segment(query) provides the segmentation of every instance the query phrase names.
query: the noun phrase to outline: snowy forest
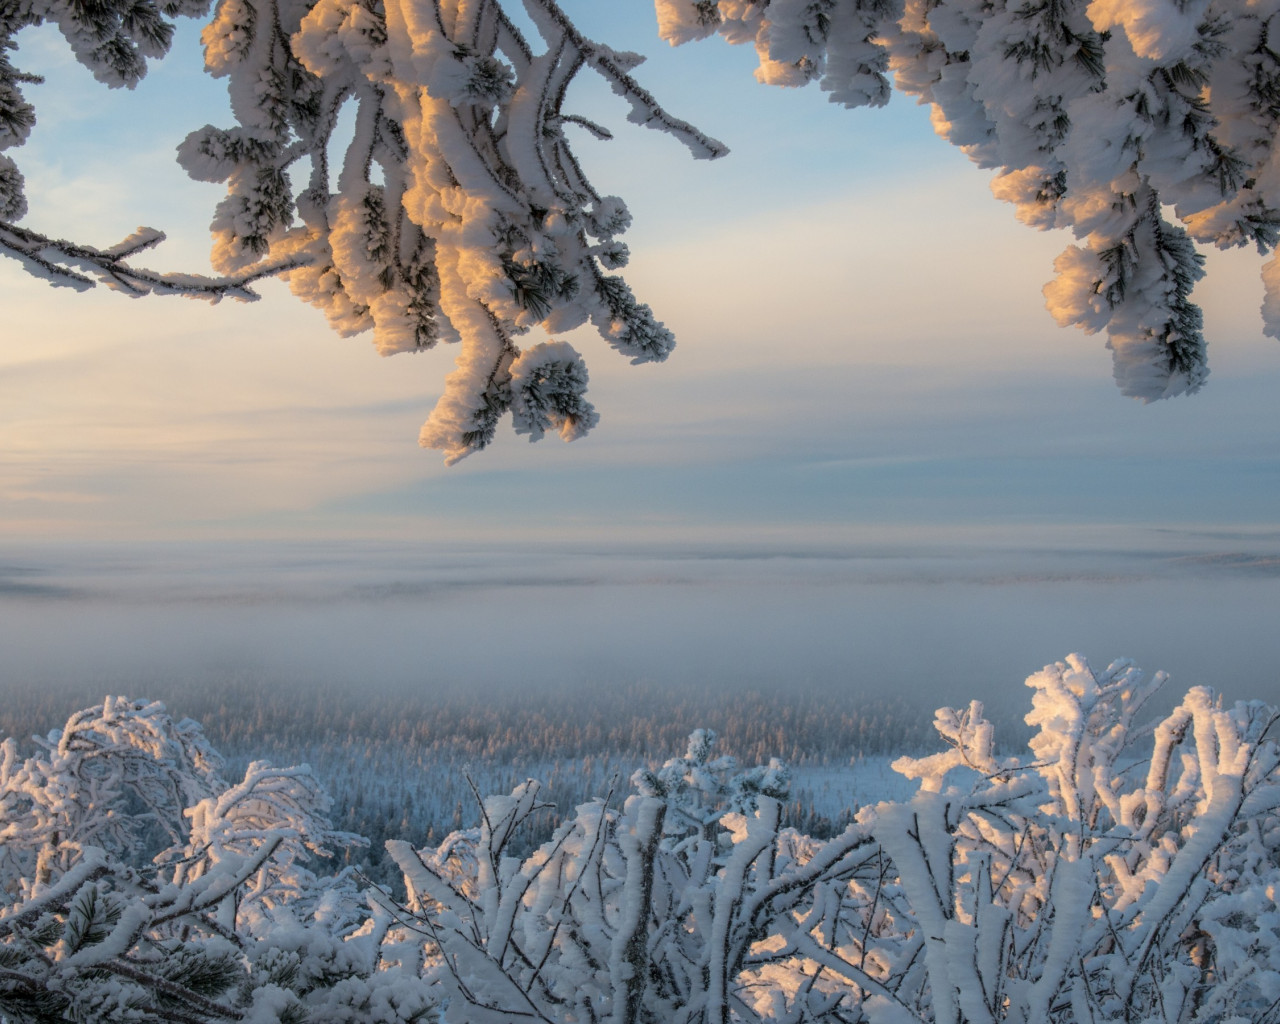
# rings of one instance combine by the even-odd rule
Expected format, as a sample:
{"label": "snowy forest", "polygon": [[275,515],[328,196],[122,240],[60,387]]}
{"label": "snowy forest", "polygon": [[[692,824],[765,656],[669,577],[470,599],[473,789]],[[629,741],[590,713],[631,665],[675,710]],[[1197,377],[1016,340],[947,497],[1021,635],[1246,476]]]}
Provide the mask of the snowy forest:
{"label": "snowy forest", "polygon": [[[324,687],[239,684],[228,679],[211,692],[198,686],[180,688],[167,703],[197,720],[234,775],[254,760],[309,764],[333,800],[332,822],[341,831],[363,836],[369,843],[343,855],[379,884],[400,877],[383,844],[389,837],[432,846],[474,818],[476,792],[507,792],[530,776],[543,783],[543,807],[519,841],[536,846],[576,808],[642,768],[684,747],[689,730],[700,724],[715,731],[719,746],[744,761],[760,764],[781,756],[793,770],[793,785],[782,809],[784,823],[826,838],[850,822],[865,786],[876,792],[897,792],[889,762],[898,754],[923,751],[932,741],[932,729],[915,701],[870,697],[850,687],[841,692],[705,691],[638,683],[585,693],[575,688],[557,692],[544,686],[482,699],[463,694],[445,696],[424,686],[416,693],[345,694]],[[57,691],[14,694],[0,711],[0,736],[45,736],[49,722],[60,720],[69,697]],[[1005,725],[1000,738],[1007,743],[1022,739]]]}
{"label": "snowy forest", "polygon": [[[3,896],[0,927],[0,1013],[9,1021],[695,1021],[1271,1021],[1280,1005],[1276,892],[1280,871],[1280,749],[1271,733],[1279,714],[1257,701],[1226,706],[1204,687],[1191,688],[1169,712],[1152,712],[1166,677],[1119,661],[1099,672],[1075,654],[1029,677],[1031,738],[1021,754],[1001,754],[981,702],[937,711],[932,751],[892,761],[905,793],[895,800],[867,791],[838,833],[815,837],[782,821],[796,778],[781,758],[744,768],[707,728],[692,731],[681,754],[647,764],[560,815],[538,779],[521,780],[507,792],[474,792],[468,824],[425,846],[399,837],[385,841],[402,881],[375,885],[359,867],[365,839],[335,827],[333,802],[310,767],[277,767],[261,759],[232,774],[195,721],[173,719],[160,703],[113,698],[74,714],[25,753],[11,737],[0,748]],[[539,814],[554,820],[532,841]]]}

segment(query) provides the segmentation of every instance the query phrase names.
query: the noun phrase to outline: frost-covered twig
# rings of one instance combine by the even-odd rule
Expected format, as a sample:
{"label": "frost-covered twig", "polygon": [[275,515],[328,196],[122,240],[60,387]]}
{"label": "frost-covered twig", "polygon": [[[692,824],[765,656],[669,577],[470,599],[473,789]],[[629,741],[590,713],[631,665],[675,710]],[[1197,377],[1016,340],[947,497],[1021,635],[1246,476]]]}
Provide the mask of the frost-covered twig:
{"label": "frost-covered twig", "polygon": [[245,1017],[244,1013],[205,998],[191,989],[155,975],[122,958],[100,961],[96,966],[103,970],[131,980],[163,997],[172,1004],[159,1011],[160,1019],[173,1021],[177,1024],[204,1024],[210,1018],[222,1020],[241,1020]]}
{"label": "frost-covered twig", "polygon": [[307,264],[306,257],[293,257],[254,267],[251,271],[216,277],[189,274],[156,272],[129,264],[129,258],[164,241],[164,232],[143,227],[117,245],[104,249],[49,237],[15,224],[0,221],[0,251],[18,260],[28,272],[56,286],[64,286],[83,291],[102,283],[133,298],[151,294],[180,295],[216,303],[227,297],[254,302],[260,296],[248,286],[265,278],[280,276]]}

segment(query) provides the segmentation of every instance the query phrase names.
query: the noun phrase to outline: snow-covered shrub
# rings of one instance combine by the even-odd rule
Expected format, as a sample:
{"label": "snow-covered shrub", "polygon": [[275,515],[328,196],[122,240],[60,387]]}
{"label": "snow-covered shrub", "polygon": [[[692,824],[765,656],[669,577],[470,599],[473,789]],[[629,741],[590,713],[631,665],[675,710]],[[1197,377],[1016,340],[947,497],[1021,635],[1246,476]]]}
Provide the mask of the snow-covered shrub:
{"label": "snow-covered shrub", "polygon": [[1020,757],[998,752],[981,704],[936,713],[943,751],[894,763],[919,789],[908,801],[867,803],[841,835],[822,841],[780,825],[789,774],[779,761],[745,771],[714,752],[714,733],[695,730],[684,756],[635,774],[632,794],[587,801],[531,854],[518,836],[543,807],[536,781],[479,801],[479,827],[456,831],[434,850],[389,842],[409,889],[407,907],[379,889],[363,893],[350,872],[319,879],[303,861],[348,838],[331,830],[326,797],[305,768],[277,769],[256,761],[239,784],[228,783],[194,723],[172,721],[159,705],[115,699],[76,715],[25,759],[11,740],[0,747],[0,1021],[361,1022],[704,1024],[906,1024],[1138,1022],[1268,1024],[1280,1006],[1280,749],[1269,733],[1280,715],[1260,703],[1225,706],[1205,688],[1193,688],[1172,711],[1144,721],[1164,674],[1147,678],[1125,661],[1098,672],[1076,655],[1031,676],[1030,748]]}
{"label": "snow-covered shrub", "polygon": [[1142,729],[1137,716],[1164,676],[1146,679],[1126,661],[1098,673],[1075,655],[1029,678],[1034,695],[1028,723],[1038,728],[1027,759],[996,758],[980,706],[939,716],[939,729],[951,746],[944,756],[899,762],[899,769],[921,780],[921,791],[910,803],[877,807],[874,833],[892,860],[902,888],[897,899],[919,925],[915,971],[928,979],[932,1017],[937,1020],[1186,1021],[1262,1020],[1273,1011],[1280,989],[1280,954],[1276,896],[1280,750],[1268,735],[1276,711],[1255,703],[1225,708],[1204,688],[1194,688],[1169,715]]}
{"label": "snow-covered shrub", "polygon": [[[434,975],[445,991],[449,1020],[495,1024],[526,1016],[552,1021],[651,1021],[720,1020],[740,1002],[743,974],[757,972],[775,958],[773,952],[756,950],[766,922],[785,918],[827,873],[811,859],[817,847],[792,831],[779,829],[779,801],[773,796],[756,795],[751,813],[722,812],[712,821],[688,814],[689,790],[671,790],[659,795],[631,795],[617,808],[607,798],[587,804],[545,844],[523,862],[507,853],[514,832],[537,807],[537,783],[527,782],[507,797],[487,797],[480,828],[452,838],[437,851],[415,851],[406,843],[387,844],[404,870],[413,908],[441,955]],[[682,776],[691,758],[669,763]],[[865,835],[849,846],[871,848]],[[668,816],[682,823],[668,835]],[[691,747],[707,741],[702,732],[691,739]]]}
{"label": "snow-covered shrub", "polygon": [[220,775],[221,761],[192,721],[174,722],[160,704],[109,697],[102,705],[72,715],[64,729],[51,733],[34,756],[22,758],[12,738],[0,746],[0,1018],[8,1022],[229,1021],[273,1022],[332,1021],[396,1022],[427,1019],[434,1013],[416,967],[379,966],[391,919],[370,910],[349,873],[320,880],[303,865],[309,854],[358,839],[330,828],[327,797],[306,768],[277,769],[256,761],[240,783],[230,784]]}
{"label": "snow-covered shrub", "polygon": [[539,850],[524,858],[510,856],[512,835],[538,806],[536,782],[484,801],[481,827],[454,835],[435,852],[387,844],[403,870],[420,927],[439,953],[433,975],[445,993],[446,1019],[471,1024],[527,1019],[560,1022],[904,1022],[1265,1021],[1280,1003],[1280,914],[1277,910],[1280,751],[1268,733],[1277,713],[1257,703],[1224,707],[1204,688],[1194,688],[1170,714],[1144,726],[1139,717],[1165,676],[1146,679],[1126,661],[1098,673],[1075,655],[1032,676],[1034,737],[1025,757],[997,756],[981,705],[939,711],[936,726],[948,749],[929,757],[900,759],[895,767],[921,784],[911,801],[864,806],[854,824],[836,838],[820,842],[778,825],[784,772],[778,764],[727,783],[732,764],[711,758],[711,736],[694,733],[688,755],[636,776],[639,794],[587,803]]}

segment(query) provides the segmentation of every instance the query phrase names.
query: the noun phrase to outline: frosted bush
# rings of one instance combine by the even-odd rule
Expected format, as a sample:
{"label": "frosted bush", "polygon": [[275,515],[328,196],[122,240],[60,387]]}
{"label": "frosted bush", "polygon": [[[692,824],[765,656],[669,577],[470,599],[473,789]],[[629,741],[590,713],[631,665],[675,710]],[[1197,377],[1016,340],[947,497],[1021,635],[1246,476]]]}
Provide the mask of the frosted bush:
{"label": "frosted bush", "polygon": [[545,806],[536,780],[478,799],[479,824],[422,850],[401,839],[387,844],[404,877],[408,899],[359,883],[350,870],[325,878],[310,871],[311,858],[355,839],[332,830],[327,798],[306,769],[253,763],[240,783],[229,783],[195,723],[173,721],[159,704],[116,698],[77,714],[24,758],[11,738],[0,747],[0,1019],[7,1021],[396,1021],[696,1024],[1050,1022],[1268,1023],[1280,1004],[1280,750],[1271,734],[1278,712],[1257,702],[1226,706],[1204,687],[1193,688],[1171,711],[1147,719],[1164,674],[1147,677],[1123,660],[1099,672],[1075,654],[1030,676],[1032,737],[1023,755],[999,752],[981,703],[936,713],[943,750],[894,763],[919,788],[905,801],[868,800],[841,835],[821,840],[780,825],[790,774],[778,760],[746,770],[715,751],[715,734],[696,729],[683,755],[636,774],[631,787],[582,804],[535,850],[521,853],[521,834]]}

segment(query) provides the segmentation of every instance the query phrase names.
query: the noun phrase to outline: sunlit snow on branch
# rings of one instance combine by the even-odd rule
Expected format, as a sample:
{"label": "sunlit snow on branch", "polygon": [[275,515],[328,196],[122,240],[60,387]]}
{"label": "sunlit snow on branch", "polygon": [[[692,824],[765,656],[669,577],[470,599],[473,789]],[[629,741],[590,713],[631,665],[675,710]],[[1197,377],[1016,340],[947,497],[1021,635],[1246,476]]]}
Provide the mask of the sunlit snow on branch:
{"label": "sunlit snow on branch", "polygon": [[[515,0],[218,0],[203,35],[207,71],[226,80],[236,125],[198,127],[179,147],[179,162],[194,178],[228,185],[211,222],[217,278],[149,273],[127,259],[162,237],[148,228],[112,249],[58,241],[16,224],[26,210],[23,178],[11,157],[0,155],[0,248],[37,276],[83,289],[100,280],[131,295],[159,292],[251,298],[254,279],[280,274],[344,336],[370,330],[380,354],[422,351],[443,340],[460,344],[457,366],[419,438],[453,462],[488,445],[506,414],[533,441],[552,429],[568,440],[586,432],[597,418],[582,396],[586,373],[575,353],[531,392],[519,339],[535,327],[556,335],[590,322],[609,344],[637,363],[665,359],[675,340],[615,272],[627,263],[625,205],[592,187],[570,147],[567,123],[606,139],[608,130],[562,109],[569,81],[589,68],[630,105],[629,121],[673,134],[697,157],[719,157],[725,147],[667,112],[630,74],[642,58],[586,39],[552,0],[522,0],[537,35],[528,39],[508,12]],[[1057,276],[1044,290],[1049,312],[1062,324],[1107,334],[1120,390],[1144,401],[1198,391],[1209,374],[1200,312],[1189,296],[1204,272],[1196,244],[1272,250],[1280,236],[1280,60],[1272,40],[1280,3],[1266,0],[656,0],[659,31],[672,44],[719,35],[756,46],[759,81],[790,87],[815,82],[840,104],[882,106],[895,87],[929,105],[937,132],[995,175],[992,188],[1029,226],[1071,229],[1077,239],[1054,264]],[[111,0],[90,4],[36,0],[0,7],[0,151],[23,145],[36,118],[22,88],[38,80],[8,59],[20,28],[56,23],[79,60],[107,85],[132,86],[170,45],[173,16],[206,14],[208,0]],[[1264,331],[1280,337],[1280,276],[1273,259],[1264,268]],[[354,111],[354,134],[340,146],[334,133],[344,110]]]}
{"label": "sunlit snow on branch", "polygon": [[[568,84],[584,68],[599,74],[630,106],[629,120],[676,136],[698,157],[717,157],[726,147],[666,112],[629,74],[642,58],[585,39],[552,0],[525,3],[539,38],[526,38],[500,0],[219,0],[203,33],[207,71],[226,79],[236,126],[197,128],[178,148],[179,161],[193,178],[228,184],[212,220],[213,265],[225,278],[153,274],[124,264],[124,253],[53,241],[13,224],[26,211],[22,177],[8,156],[0,159],[0,247],[41,277],[83,288],[101,280],[134,296],[150,291],[253,298],[247,284],[262,276],[284,275],[295,294],[320,309],[343,336],[370,330],[381,355],[426,350],[442,340],[461,343],[456,369],[421,435],[422,445],[441,449],[450,463],[488,445],[502,416],[512,413],[517,431],[536,441],[551,428],[567,441],[585,434],[599,417],[582,397],[587,377],[582,361],[564,344],[523,354],[516,340],[537,326],[555,335],[589,322],[634,363],[665,359],[675,340],[614,272],[627,262],[627,248],[616,238],[630,223],[622,200],[599,194],[583,174],[563,126],[577,123],[599,138],[609,132],[561,109]],[[120,0],[86,6],[41,1],[0,13],[0,149],[23,144],[35,118],[21,87],[32,80],[6,60],[18,28],[56,21],[81,61],[108,85],[133,85],[146,71],[146,59],[166,52],[175,14],[203,14],[208,4]],[[354,106],[354,134],[342,150],[334,136],[341,109]],[[128,255],[162,238],[150,231]]]}
{"label": "sunlit snow on branch", "polygon": [[[1273,47],[1280,5],[1234,0],[711,0],[655,0],[661,34],[674,45],[718,32],[732,43],[753,42],[759,56],[758,80],[795,86],[814,81],[845,106],[882,105],[889,96],[889,72],[897,88],[931,106],[934,128],[980,166],[997,170],[992,191],[1032,227],[1071,229],[1083,244],[1069,247],[1054,266],[1059,276],[1044,289],[1048,309],[1060,323],[1108,333],[1117,383],[1125,394],[1147,401],[1198,390],[1208,374],[1200,311],[1188,298],[1203,270],[1194,243],[1274,249],[1280,228],[1280,170],[1275,143],[1280,113],[1280,58]],[[1280,305],[1274,259],[1265,265],[1264,330],[1280,336]]]}

